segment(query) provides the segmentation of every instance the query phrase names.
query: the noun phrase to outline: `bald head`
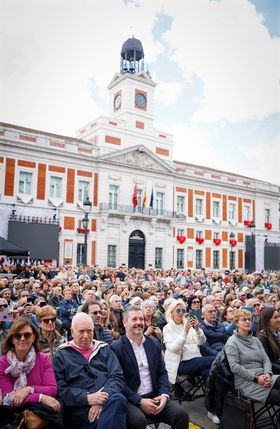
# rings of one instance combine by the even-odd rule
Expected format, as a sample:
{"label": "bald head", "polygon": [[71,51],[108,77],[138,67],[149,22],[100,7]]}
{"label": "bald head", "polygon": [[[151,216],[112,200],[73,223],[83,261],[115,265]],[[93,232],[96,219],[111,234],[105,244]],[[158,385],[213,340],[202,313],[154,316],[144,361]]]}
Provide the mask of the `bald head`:
{"label": "bald head", "polygon": [[94,325],[92,319],[88,314],[82,313],[78,313],[73,317],[71,327],[71,331],[73,338],[75,344],[82,349],[86,350],[90,348],[92,344],[93,337],[93,333]]}

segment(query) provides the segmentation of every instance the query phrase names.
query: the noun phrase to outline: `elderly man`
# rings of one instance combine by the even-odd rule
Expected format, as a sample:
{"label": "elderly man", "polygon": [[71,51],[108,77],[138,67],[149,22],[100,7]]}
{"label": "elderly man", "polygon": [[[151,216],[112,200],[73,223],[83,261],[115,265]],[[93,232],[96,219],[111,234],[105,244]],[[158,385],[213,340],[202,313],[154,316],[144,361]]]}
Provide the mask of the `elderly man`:
{"label": "elderly man", "polygon": [[205,335],[206,339],[206,343],[200,347],[200,349],[202,356],[216,356],[223,348],[225,344],[228,337],[227,336],[226,329],[222,323],[217,321],[216,316],[216,310],[213,304],[206,304],[202,309],[203,321],[200,323],[200,327],[203,331]]}
{"label": "elderly man", "polygon": [[124,325],[126,333],[123,337],[113,342],[110,346],[115,352],[119,360],[123,370],[126,383],[124,393],[128,401],[127,422],[127,429],[145,429],[147,424],[147,418],[157,422],[163,422],[169,424],[174,429],[188,429],[189,416],[186,410],[174,401],[170,400],[170,393],[167,373],[163,359],[159,342],[154,338],[144,336],[143,332],[144,328],[144,317],[142,311],[137,307],[128,307],[124,313]]}
{"label": "elderly man", "polygon": [[66,427],[85,429],[125,429],[127,401],[121,393],[124,386],[124,379],[120,365],[115,355],[106,343],[93,340],[94,325],[91,317],[84,313],[77,313],[72,320],[71,329],[73,340],[60,346],[53,359],[53,364],[58,386],[58,397],[62,402],[65,408]]}
{"label": "elderly man", "polygon": [[109,317],[110,323],[112,327],[113,335],[114,339],[116,339],[121,335],[125,333],[123,325],[123,312],[121,304],[121,299],[117,294],[113,294],[110,298],[109,300],[110,308],[110,315]]}

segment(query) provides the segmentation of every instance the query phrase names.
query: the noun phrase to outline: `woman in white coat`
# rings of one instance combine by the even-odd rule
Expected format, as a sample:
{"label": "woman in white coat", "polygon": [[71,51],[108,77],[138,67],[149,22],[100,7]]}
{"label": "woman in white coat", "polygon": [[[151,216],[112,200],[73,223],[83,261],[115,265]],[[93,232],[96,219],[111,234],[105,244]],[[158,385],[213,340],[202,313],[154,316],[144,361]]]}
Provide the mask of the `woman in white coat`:
{"label": "woman in white coat", "polygon": [[196,318],[189,317],[183,300],[179,299],[170,303],[166,316],[168,323],[163,329],[163,339],[165,347],[165,356],[164,358],[170,384],[175,384],[177,375],[187,375],[191,377],[200,376],[205,380],[207,379],[212,362],[215,357],[202,356],[198,347],[204,344],[206,340],[204,333],[199,327],[199,323]]}

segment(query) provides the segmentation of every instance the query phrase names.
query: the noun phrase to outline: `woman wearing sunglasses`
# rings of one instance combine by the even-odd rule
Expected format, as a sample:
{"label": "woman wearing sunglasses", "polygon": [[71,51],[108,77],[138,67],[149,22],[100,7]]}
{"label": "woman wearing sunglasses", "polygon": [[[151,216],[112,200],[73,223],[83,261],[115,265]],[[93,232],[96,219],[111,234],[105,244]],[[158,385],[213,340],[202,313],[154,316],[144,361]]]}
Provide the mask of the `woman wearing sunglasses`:
{"label": "woman wearing sunglasses", "polygon": [[17,413],[26,408],[34,408],[34,402],[39,407],[41,403],[47,406],[46,408],[50,407],[49,411],[50,417],[60,411],[60,404],[55,398],[57,391],[57,386],[51,361],[48,355],[39,352],[38,340],[39,336],[38,332],[34,324],[25,318],[21,318],[14,322],[8,333],[3,345],[3,356],[0,357],[0,383],[2,395],[2,403],[0,410],[1,427],[5,427],[5,425],[16,423]]}
{"label": "woman wearing sunglasses", "polygon": [[46,305],[38,309],[36,315],[40,326],[39,333],[39,346],[41,351],[47,354],[52,357],[58,348],[64,341],[64,339],[60,333],[56,329],[56,321],[57,313],[55,309],[50,305]]}
{"label": "woman wearing sunglasses", "polygon": [[[165,355],[165,362],[168,373],[168,377],[171,384],[176,383],[177,375],[187,375],[191,377],[200,376],[205,380],[207,379],[212,361],[214,360],[214,357],[202,356],[198,347],[204,344],[206,340],[204,333],[199,327],[199,323],[196,317],[190,317],[186,311],[185,303],[182,299],[178,299],[170,304],[167,311],[166,316],[168,323],[163,329],[163,340],[166,348]],[[180,394],[184,392],[177,392]]]}

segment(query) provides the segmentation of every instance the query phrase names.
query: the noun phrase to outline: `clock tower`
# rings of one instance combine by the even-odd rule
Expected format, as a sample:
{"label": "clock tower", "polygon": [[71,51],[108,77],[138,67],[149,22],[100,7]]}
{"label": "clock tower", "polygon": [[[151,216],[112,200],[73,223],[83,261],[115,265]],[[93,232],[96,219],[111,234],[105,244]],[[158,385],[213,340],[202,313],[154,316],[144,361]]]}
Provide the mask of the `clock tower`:
{"label": "clock tower", "polygon": [[140,128],[150,131],[153,127],[154,115],[154,90],[157,84],[152,79],[148,71],[144,71],[144,52],[141,41],[133,37],[127,40],[123,45],[121,50],[120,67],[120,72],[116,73],[108,88],[110,92],[110,108],[112,117],[119,119],[125,119],[128,128],[135,128],[135,124]]}
{"label": "clock tower", "polygon": [[79,130],[77,136],[94,144],[100,156],[112,151],[125,149],[142,144],[167,162],[172,160],[173,141],[172,136],[168,133],[157,130],[154,126],[154,101],[155,89],[157,85],[152,79],[149,73],[144,66],[144,51],[141,41],[133,37],[131,37],[123,43],[120,58],[120,71],[115,74],[108,87],[109,91],[110,109],[109,117],[102,116],[87,124]]}

